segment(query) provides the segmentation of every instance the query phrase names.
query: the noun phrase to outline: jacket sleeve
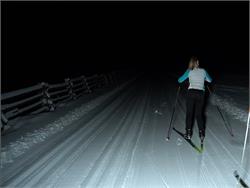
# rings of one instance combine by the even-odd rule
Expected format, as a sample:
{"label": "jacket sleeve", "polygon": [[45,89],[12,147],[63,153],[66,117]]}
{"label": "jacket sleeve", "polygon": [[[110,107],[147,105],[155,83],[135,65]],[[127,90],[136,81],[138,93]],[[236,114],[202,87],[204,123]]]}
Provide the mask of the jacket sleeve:
{"label": "jacket sleeve", "polygon": [[210,83],[212,82],[212,78],[210,76],[207,72],[206,70],[205,72],[205,80]]}
{"label": "jacket sleeve", "polygon": [[181,83],[187,79],[189,75],[190,70],[189,69],[187,70],[186,71],[180,78],[179,76],[178,82]]}

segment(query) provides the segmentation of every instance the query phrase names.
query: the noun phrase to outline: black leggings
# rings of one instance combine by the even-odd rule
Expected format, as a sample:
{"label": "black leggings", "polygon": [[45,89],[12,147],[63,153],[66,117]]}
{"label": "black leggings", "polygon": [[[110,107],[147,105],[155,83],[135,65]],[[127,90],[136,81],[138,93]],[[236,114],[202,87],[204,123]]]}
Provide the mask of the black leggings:
{"label": "black leggings", "polygon": [[192,131],[193,127],[193,119],[194,113],[198,124],[199,130],[205,130],[203,111],[204,103],[205,93],[203,90],[189,89],[187,95],[187,99],[186,104],[187,108],[186,115],[186,130],[191,129]]}

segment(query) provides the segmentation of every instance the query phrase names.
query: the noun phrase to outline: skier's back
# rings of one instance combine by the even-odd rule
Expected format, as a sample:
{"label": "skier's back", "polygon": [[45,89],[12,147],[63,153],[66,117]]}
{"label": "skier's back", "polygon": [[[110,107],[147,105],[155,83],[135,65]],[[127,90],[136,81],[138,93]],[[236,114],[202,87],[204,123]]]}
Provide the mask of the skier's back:
{"label": "skier's back", "polygon": [[187,105],[186,120],[186,135],[185,133],[186,138],[191,139],[193,131],[193,115],[195,111],[195,117],[196,117],[199,129],[199,135],[202,141],[204,139],[205,135],[205,128],[204,121],[203,112],[205,89],[205,84],[204,86],[205,81],[211,83],[212,79],[211,78],[208,74],[205,69],[199,67],[199,61],[196,57],[192,57],[189,63],[189,67],[187,71],[178,79],[178,82],[181,83],[185,81],[187,79],[189,79],[189,84],[187,98],[186,107]]}

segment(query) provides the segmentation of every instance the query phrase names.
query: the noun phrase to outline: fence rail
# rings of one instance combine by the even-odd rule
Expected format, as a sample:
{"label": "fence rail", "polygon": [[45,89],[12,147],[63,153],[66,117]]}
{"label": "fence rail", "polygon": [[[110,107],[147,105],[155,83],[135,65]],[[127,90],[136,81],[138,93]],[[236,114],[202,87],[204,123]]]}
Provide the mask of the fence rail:
{"label": "fence rail", "polygon": [[10,120],[22,115],[33,114],[40,113],[46,111],[54,111],[59,103],[63,102],[67,100],[72,100],[76,99],[82,95],[93,92],[95,89],[102,88],[108,85],[116,83],[113,81],[121,79],[121,74],[116,72],[105,74],[96,74],[88,77],[82,76],[74,78],[67,78],[61,83],[54,84],[50,84],[42,82],[34,86],[2,94],[1,97],[1,128],[3,128]]}

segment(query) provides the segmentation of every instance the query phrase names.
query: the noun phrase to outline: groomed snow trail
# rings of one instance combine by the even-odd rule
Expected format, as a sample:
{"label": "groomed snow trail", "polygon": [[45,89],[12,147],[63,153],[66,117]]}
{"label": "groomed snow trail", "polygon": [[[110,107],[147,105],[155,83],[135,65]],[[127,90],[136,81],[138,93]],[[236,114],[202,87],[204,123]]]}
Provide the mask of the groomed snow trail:
{"label": "groomed snow trail", "polygon": [[[218,113],[215,106],[209,103],[206,110],[207,122],[207,131],[203,154],[197,153],[189,144],[173,131],[169,141],[165,141],[178,85],[170,78],[146,79],[141,77],[120,92],[119,96],[115,96],[103,105],[97,106],[97,110],[87,117],[82,117],[65,129],[62,133],[55,136],[60,137],[46,141],[39,149],[33,148],[28,152],[35,154],[30,163],[19,163],[22,167],[15,176],[8,178],[1,172],[1,186],[6,187],[79,187],[83,188],[106,187],[140,188],[149,187],[170,188],[197,187],[226,188],[236,187],[236,181],[232,174],[234,170],[239,169],[245,129],[244,122],[228,117],[226,118],[232,125],[235,137],[233,138],[228,134]],[[182,91],[177,107],[173,123],[178,130],[184,131],[185,119],[185,92]],[[250,165],[247,161],[245,165],[245,180],[249,181]],[[197,131],[197,125],[195,125],[193,140],[198,146],[199,142]],[[6,167],[1,169],[9,173],[16,168],[13,162],[10,168]],[[246,154],[249,158],[249,147]]]}

